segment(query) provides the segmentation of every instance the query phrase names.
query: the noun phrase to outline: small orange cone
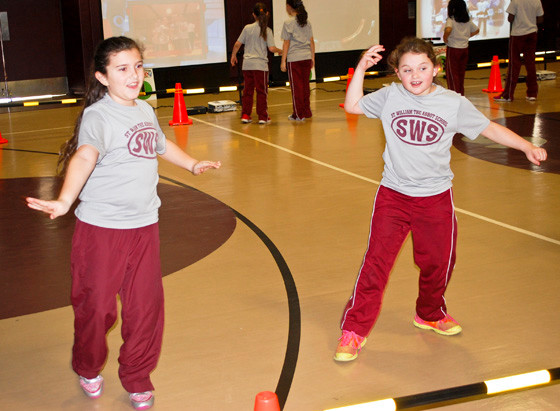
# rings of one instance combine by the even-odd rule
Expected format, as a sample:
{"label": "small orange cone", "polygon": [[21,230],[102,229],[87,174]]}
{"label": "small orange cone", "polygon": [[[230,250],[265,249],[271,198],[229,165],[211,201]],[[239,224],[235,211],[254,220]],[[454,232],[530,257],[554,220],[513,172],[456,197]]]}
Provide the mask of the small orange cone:
{"label": "small orange cone", "polygon": [[1,132],[0,134],[0,144],[3,144],[8,143],[8,140],[3,138],[1,135]]}
{"label": "small orange cone", "polygon": [[176,83],[175,88],[174,100],[173,117],[169,124],[170,126],[185,125],[190,125],[194,123],[189,119],[185,104],[181,83]]}
{"label": "small orange cone", "polygon": [[[354,73],[354,69],[355,68],[351,67],[348,70],[347,79],[346,90],[345,90],[347,93],[348,87],[349,85]],[[344,107],[344,103],[340,103],[339,106],[343,108]]]}
{"label": "small orange cone", "polygon": [[274,392],[264,391],[256,395],[254,411],[280,411],[280,408],[277,396]]}
{"label": "small orange cone", "polygon": [[498,56],[494,55],[491,64],[491,70],[488,87],[488,88],[481,91],[491,93],[498,92],[503,92],[501,81],[501,77],[499,67],[499,63]]}

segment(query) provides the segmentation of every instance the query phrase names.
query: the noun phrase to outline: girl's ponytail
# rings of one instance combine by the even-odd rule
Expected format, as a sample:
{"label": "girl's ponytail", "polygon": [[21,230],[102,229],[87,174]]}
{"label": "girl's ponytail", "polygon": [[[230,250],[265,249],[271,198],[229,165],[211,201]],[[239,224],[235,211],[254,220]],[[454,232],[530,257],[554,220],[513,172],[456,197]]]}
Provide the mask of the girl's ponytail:
{"label": "girl's ponytail", "polygon": [[254,5],[253,13],[257,19],[259,23],[260,29],[260,35],[266,42],[267,38],[267,31],[268,27],[269,15],[265,5],[259,2]]}
{"label": "girl's ponytail", "polygon": [[286,3],[296,11],[296,19],[298,23],[303,28],[306,24],[307,26],[308,18],[308,14],[303,3],[303,1],[299,0],[287,0]]}

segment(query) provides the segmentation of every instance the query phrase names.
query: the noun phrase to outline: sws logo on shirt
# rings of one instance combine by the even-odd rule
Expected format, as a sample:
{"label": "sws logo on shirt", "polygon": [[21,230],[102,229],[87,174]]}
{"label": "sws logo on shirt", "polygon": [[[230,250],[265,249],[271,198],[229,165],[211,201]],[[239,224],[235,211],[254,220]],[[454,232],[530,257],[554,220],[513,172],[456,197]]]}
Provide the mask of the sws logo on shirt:
{"label": "sws logo on shirt", "polygon": [[406,114],[394,117],[391,123],[391,128],[396,135],[405,143],[413,145],[430,145],[438,142],[443,135],[444,129],[442,125],[434,120],[423,116]]}
{"label": "sws logo on shirt", "polygon": [[133,131],[129,138],[128,149],[131,154],[137,157],[152,159],[157,157],[156,148],[157,139],[158,133],[153,126],[147,126]]}

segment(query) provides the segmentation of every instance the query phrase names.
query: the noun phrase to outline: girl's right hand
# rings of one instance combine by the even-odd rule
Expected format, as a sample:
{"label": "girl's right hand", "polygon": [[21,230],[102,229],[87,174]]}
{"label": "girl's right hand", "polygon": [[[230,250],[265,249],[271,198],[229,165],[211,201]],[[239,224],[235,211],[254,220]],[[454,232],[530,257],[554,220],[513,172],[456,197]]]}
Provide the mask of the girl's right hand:
{"label": "girl's right hand", "polygon": [[59,200],[42,200],[30,197],[27,197],[26,200],[29,208],[44,212],[44,213],[49,214],[50,219],[54,219],[65,214],[69,211],[71,204],[67,204],[66,202]]}
{"label": "girl's right hand", "polygon": [[379,62],[383,58],[379,53],[385,50],[382,45],[375,45],[363,52],[357,67],[363,70],[364,72],[371,67]]}

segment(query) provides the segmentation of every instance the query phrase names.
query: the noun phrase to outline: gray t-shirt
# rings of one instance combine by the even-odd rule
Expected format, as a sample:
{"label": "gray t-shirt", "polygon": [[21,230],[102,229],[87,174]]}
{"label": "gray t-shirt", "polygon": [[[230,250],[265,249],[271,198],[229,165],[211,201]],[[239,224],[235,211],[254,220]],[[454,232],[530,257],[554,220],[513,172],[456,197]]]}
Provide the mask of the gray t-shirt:
{"label": "gray t-shirt", "polygon": [[242,70],[253,70],[268,71],[268,47],[275,47],[273,32],[270,28],[267,28],[267,39],[265,42],[260,33],[260,28],[259,23],[255,22],[245,26],[237,41],[245,45],[243,57],[243,63]]}
{"label": "gray t-shirt", "polygon": [[385,163],[381,184],[408,196],[423,197],[436,195],[445,191],[452,186],[453,173],[450,168],[450,149],[454,135],[459,132],[474,140],[491,122],[472,105],[470,101],[456,93],[439,86],[430,94],[423,96],[416,96],[409,92],[400,84],[393,84],[363,97],[359,102],[360,107],[367,117],[381,119],[383,126],[386,142],[383,158]]}
{"label": "gray t-shirt", "polygon": [[468,47],[469,39],[472,33],[476,32],[479,28],[473,23],[472,19],[467,22],[463,23],[455,21],[453,18],[448,18],[445,27],[450,27],[452,30],[447,42],[448,47],[463,49]]}
{"label": "gray t-shirt", "polygon": [[530,34],[536,32],[538,28],[536,18],[544,15],[544,11],[540,0],[511,0],[506,12],[515,16],[510,34],[513,36],[520,36]]}
{"label": "gray t-shirt", "polygon": [[125,106],[115,102],[107,93],[103,98],[85,109],[79,131],[78,147],[87,144],[96,148],[99,154],[95,168],[85,184],[79,196],[81,201],[74,214],[82,221],[94,225],[108,228],[125,229],[142,227],[158,222],[158,209],[161,203],[156,190],[158,179],[158,167],[157,154],[164,154],[166,147],[165,137],[159,125],[153,109],[146,101],[136,100],[136,106]]}
{"label": "gray t-shirt", "polygon": [[299,25],[295,17],[292,17],[287,20],[284,23],[281,35],[281,40],[289,40],[290,43],[287,55],[287,62],[292,62],[297,61],[308,60],[312,58],[311,51],[311,39],[313,36],[311,24],[308,20],[306,25],[302,27]]}

